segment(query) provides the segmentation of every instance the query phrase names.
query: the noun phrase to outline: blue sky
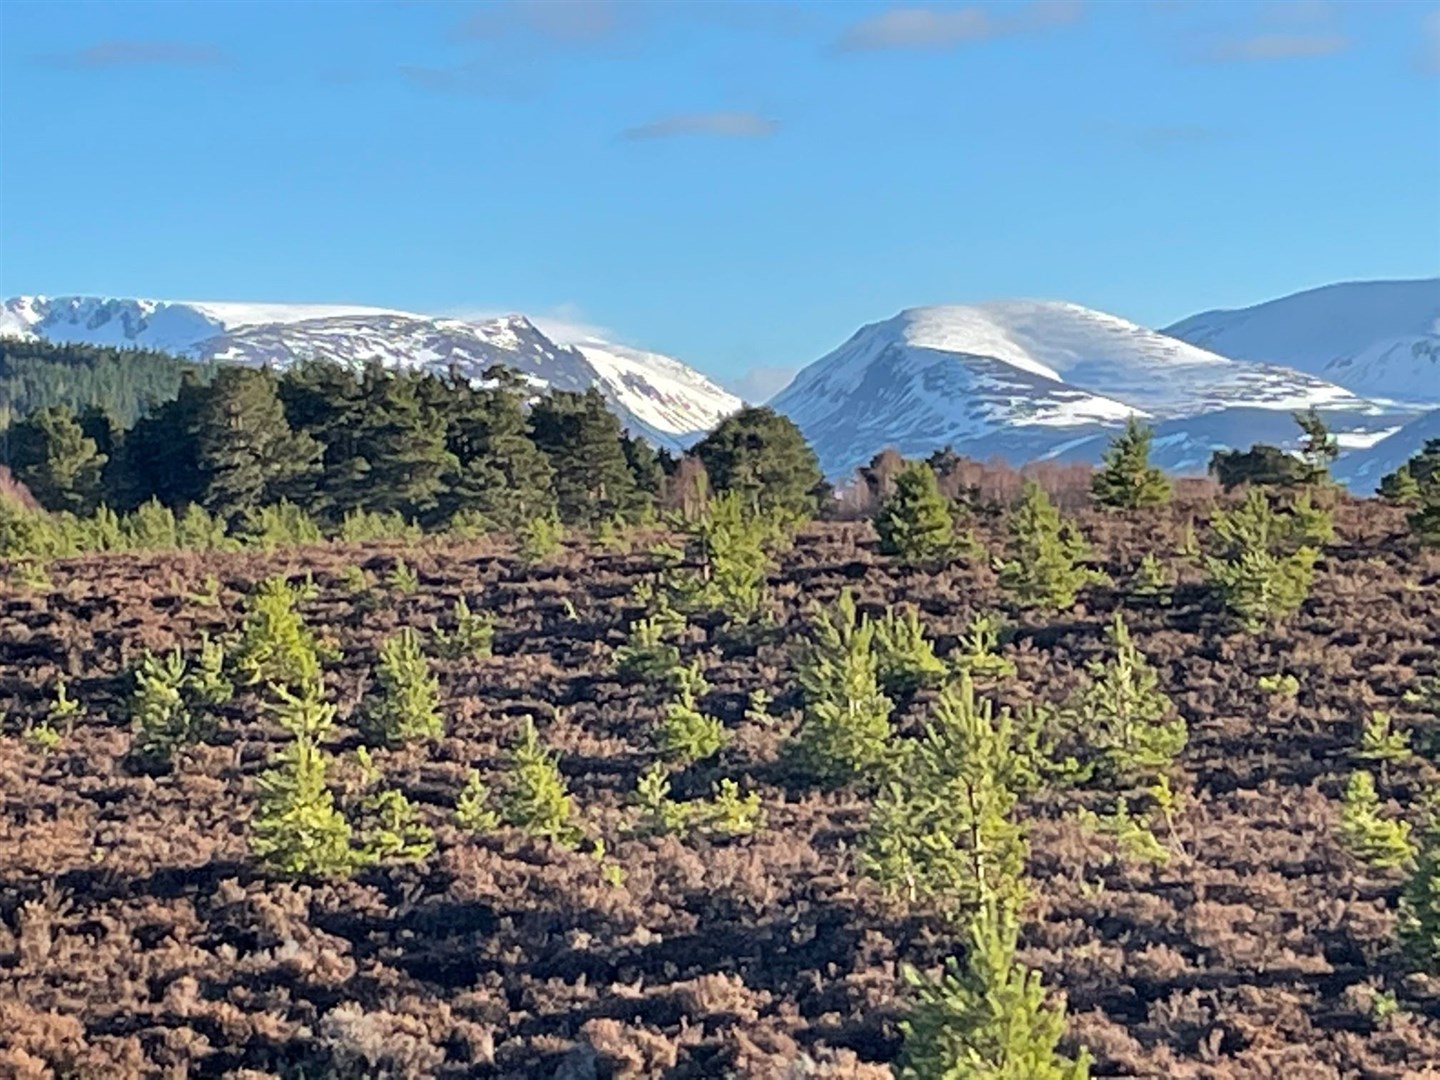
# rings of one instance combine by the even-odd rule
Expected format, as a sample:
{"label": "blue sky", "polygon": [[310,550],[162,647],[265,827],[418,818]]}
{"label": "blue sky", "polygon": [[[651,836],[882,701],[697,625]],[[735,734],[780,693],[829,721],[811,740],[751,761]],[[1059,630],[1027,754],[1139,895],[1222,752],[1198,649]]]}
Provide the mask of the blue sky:
{"label": "blue sky", "polygon": [[608,330],[614,338],[666,351],[752,393],[904,306],[1015,296],[1066,298],[1157,326],[1209,307],[1243,305],[1334,280],[1435,275],[1440,261],[1440,3],[1108,0],[943,5],[584,2],[446,3],[0,2],[0,292],[367,303],[431,312],[524,312]]}

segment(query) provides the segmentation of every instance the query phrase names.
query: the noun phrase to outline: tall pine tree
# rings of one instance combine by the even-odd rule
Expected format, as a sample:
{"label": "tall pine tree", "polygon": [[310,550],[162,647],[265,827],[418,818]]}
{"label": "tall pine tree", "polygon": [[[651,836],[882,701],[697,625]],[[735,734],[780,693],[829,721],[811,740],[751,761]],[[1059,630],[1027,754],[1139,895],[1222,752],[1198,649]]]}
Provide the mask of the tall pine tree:
{"label": "tall pine tree", "polygon": [[486,372],[487,385],[479,388],[456,376],[450,380],[452,403],[445,441],[455,465],[445,476],[445,489],[441,496],[442,515],[449,521],[462,512],[477,513],[490,528],[512,531],[555,508],[551,462],[531,438],[524,410],[525,398],[524,383],[516,372],[497,366]]}
{"label": "tall pine tree", "polygon": [[287,497],[303,494],[304,485],[317,470],[322,447],[307,435],[297,435],[289,428],[273,376],[269,372],[232,366],[219,372],[207,390],[196,417],[195,437],[196,459],[204,487],[200,501],[210,512],[231,520]]}
{"label": "tall pine tree", "polygon": [[593,388],[582,394],[565,391],[552,391],[532,407],[530,419],[534,443],[547,455],[554,473],[555,496],[560,516],[566,523],[588,527],[626,515],[635,508],[637,496],[635,481],[622,446],[622,433],[618,419],[608,409],[603,397]]}
{"label": "tall pine tree", "polygon": [[43,409],[9,428],[7,443],[8,460],[14,474],[46,509],[86,513],[100,501],[102,477],[107,457],[99,448],[95,439],[88,436],[68,406],[58,405]]}
{"label": "tall pine tree", "polygon": [[455,456],[447,449],[444,419],[427,406],[422,385],[424,377],[412,372],[391,372],[373,364],[364,371],[357,407],[353,457],[345,467],[336,493],[339,511],[356,509],[395,514],[432,523],[436,519],[446,475],[455,469]]}
{"label": "tall pine tree", "polygon": [[1104,456],[1104,467],[1092,478],[1092,495],[1101,506],[1126,509],[1162,505],[1170,499],[1171,486],[1161,470],[1151,465],[1148,459],[1154,431],[1143,424],[1132,414],[1128,419],[1124,431],[1113,440]]}
{"label": "tall pine tree", "polygon": [[737,491],[754,507],[763,510],[781,510],[808,518],[818,510],[825,482],[814,452],[792,420],[766,407],[747,407],[727,418],[691,449],[705,466],[715,494]]}

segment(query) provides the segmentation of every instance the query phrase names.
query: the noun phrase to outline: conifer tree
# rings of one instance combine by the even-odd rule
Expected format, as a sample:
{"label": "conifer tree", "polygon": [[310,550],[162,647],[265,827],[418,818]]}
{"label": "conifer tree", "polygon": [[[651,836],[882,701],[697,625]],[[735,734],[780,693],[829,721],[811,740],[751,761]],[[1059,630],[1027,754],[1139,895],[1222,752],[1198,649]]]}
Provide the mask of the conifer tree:
{"label": "conifer tree", "polygon": [[945,664],[937,656],[916,608],[907,606],[899,611],[888,609],[875,625],[874,645],[879,665],[879,678],[882,689],[888,694],[903,694],[938,685],[943,681],[947,672]]}
{"label": "conifer tree", "polygon": [[337,807],[327,783],[327,758],[317,739],[333,724],[334,707],[322,702],[314,685],[299,695],[281,691],[278,711],[281,724],[294,736],[274,767],[258,777],[259,804],[251,823],[251,849],[272,870],[291,876],[344,876],[358,864],[351,846],[351,826]]}
{"label": "conifer tree", "polygon": [[334,803],[333,794],[327,786],[325,753],[309,740],[295,740],[285,750],[277,766],[258,777],[259,808],[252,824],[251,848],[263,862],[283,874],[301,876],[333,876],[346,874],[353,866],[350,826]]}
{"label": "conifer tree", "polygon": [[1410,861],[1415,853],[1415,847],[1410,838],[1411,824],[1404,820],[1384,817],[1380,812],[1380,802],[1370,772],[1358,771],[1351,776],[1343,795],[1341,815],[1338,834],[1342,844],[1355,858],[1370,865],[1385,868],[1399,867]]}
{"label": "conifer tree", "polygon": [[46,509],[84,514],[94,509],[102,494],[102,478],[107,456],[101,452],[95,440],[87,435],[68,406],[56,405],[41,410],[10,427],[7,440],[8,461],[15,476]]}
{"label": "conifer tree", "polygon": [[779,511],[805,519],[815,514],[824,482],[817,457],[793,421],[769,408],[751,406],[731,415],[692,448],[692,453],[703,463],[715,494],[738,492],[752,510]]}
{"label": "conifer tree", "polygon": [[1092,478],[1092,494],[1099,504],[1107,507],[1127,509],[1162,505],[1170,500],[1171,486],[1161,470],[1150,465],[1149,458],[1153,429],[1143,425],[1133,414],[1127,420],[1125,430],[1114,438],[1104,456],[1104,466]]}
{"label": "conifer tree", "polygon": [[1099,774],[1114,782],[1124,782],[1167,771],[1187,741],[1187,725],[1160,688],[1158,675],[1135,645],[1121,613],[1116,611],[1106,634],[1114,654],[1108,661],[1089,664],[1090,683],[1074,694],[1067,708],[1078,744],[1096,755]]}
{"label": "conifer tree", "polygon": [[1024,767],[1018,753],[1015,730],[1008,710],[996,715],[990,702],[976,699],[969,675],[962,675],[957,684],[944,691],[925,724],[921,738],[876,800],[860,859],[862,868],[888,891],[906,895],[907,899],[936,898],[947,913],[958,917],[987,902],[1015,903],[1022,896],[1026,846],[1021,826],[1013,819],[1018,796],[1016,783]]}
{"label": "conifer tree", "polygon": [[838,785],[865,778],[874,778],[888,759],[892,703],[879,688],[879,660],[874,647],[875,624],[858,615],[851,593],[843,590],[832,612],[822,613],[812,624],[813,640],[802,652],[798,676],[806,701],[795,749],[802,767],[823,784]]}
{"label": "conifer tree", "polygon": [[936,476],[929,466],[921,462],[910,462],[903,465],[892,481],[892,491],[881,503],[873,521],[879,538],[879,550],[882,554],[895,557],[904,565],[913,566],[942,563],[954,555],[959,547],[949,505],[940,493]]}
{"label": "conifer tree", "polygon": [[533,835],[547,838],[571,846],[578,840],[578,831],[572,823],[572,801],[554,755],[541,744],[533,720],[527,716],[522,721],[520,740],[511,751],[508,780],[502,799],[501,816],[506,823]]}
{"label": "conifer tree", "polygon": [[267,371],[238,367],[223,368],[204,393],[194,422],[195,458],[203,489],[199,500],[206,509],[231,521],[298,491],[318,468],[323,448],[307,435],[295,435],[288,426],[273,377]]}
{"label": "conifer tree", "polygon": [[546,454],[553,472],[556,501],[562,522],[591,528],[603,521],[622,518],[638,504],[635,479],[624,453],[619,420],[609,411],[602,396],[593,388],[582,394],[553,390],[533,406],[529,417],[534,443]]}
{"label": "conifer tree", "polygon": [[788,521],[778,514],[751,510],[741,493],[733,491],[707,501],[696,516],[681,523],[686,536],[686,559],[697,565],[694,571],[671,574],[671,581],[681,606],[693,610],[721,610],[735,623],[751,622],[760,615],[766,596],[765,583],[773,564],[773,552],[789,541]]}
{"label": "conifer tree", "polygon": [[1089,1077],[1090,1057],[1083,1051],[1076,1060],[1067,1059],[1056,1050],[1067,1026],[1063,1003],[1049,1000],[1039,974],[1029,970],[1017,960],[1018,922],[1013,912],[999,905],[985,904],[972,922],[964,968],[951,958],[939,978],[931,981],[907,966],[903,972],[912,998],[900,1027],[904,1041],[896,1075],[907,1080],[1085,1080]]}
{"label": "conifer tree", "polygon": [[432,674],[415,631],[408,626],[382,644],[375,677],[379,690],[364,707],[361,728],[366,737],[388,745],[397,745],[414,739],[437,738],[443,734],[443,723],[439,712],[440,694],[438,679]]}
{"label": "conifer tree", "polygon": [[1386,501],[1394,505],[1413,509],[1421,507],[1423,500],[1422,489],[1407,463],[1383,477],[1378,489],[1378,494]]}
{"label": "conifer tree", "polygon": [[1308,482],[1319,483],[1329,480],[1329,468],[1339,454],[1338,442],[1313,406],[1305,412],[1293,414],[1303,433],[1300,454],[1309,471]]}
{"label": "conifer tree", "polygon": [[1208,469],[1227,492],[1242,484],[1258,486],[1292,487],[1310,483],[1311,469],[1304,461],[1281,448],[1265,444],[1254,444],[1247,450],[1220,450],[1213,454]]}
{"label": "conifer tree", "polygon": [[1411,512],[1406,520],[1424,547],[1440,547],[1440,439],[1429,439],[1422,449],[1397,470],[1383,478],[1380,493],[1397,504],[1411,507]]}
{"label": "conifer tree", "polygon": [[1273,507],[1263,491],[1252,487],[1242,504],[1232,509],[1218,508],[1212,517],[1211,551],[1203,557],[1209,582],[1231,614],[1245,629],[1256,630],[1267,621],[1296,611],[1307,597],[1320,546],[1334,535],[1328,514],[1314,507],[1306,495],[1296,499],[1293,506],[1281,512]]}
{"label": "conifer tree", "polygon": [[381,513],[396,513],[407,519],[434,520],[444,484],[443,477],[455,468],[455,457],[447,450],[444,420],[426,405],[421,378],[414,373],[385,371],[374,364],[366,370],[362,382],[354,440],[356,459],[347,466],[348,474],[336,496],[341,510],[360,508]]}
{"label": "conifer tree", "polygon": [[1022,504],[1010,515],[1010,559],[1001,568],[1000,585],[1014,593],[1018,602],[1025,607],[1045,607],[1061,611],[1072,606],[1080,590],[1089,584],[1104,581],[1104,575],[1080,565],[1089,554],[1089,547],[1075,524],[1064,519],[1038,483],[1026,480]]}
{"label": "conifer tree", "polygon": [[1401,942],[1408,956],[1418,969],[1432,975],[1440,975],[1440,808],[1432,805],[1426,807],[1417,833],[1414,859],[1402,891],[1399,909],[1399,930]]}
{"label": "conifer tree", "polygon": [[493,529],[514,531],[526,522],[554,511],[553,472],[549,458],[532,440],[525,412],[525,385],[517,373],[497,365],[486,372],[487,387],[474,387],[466,380],[456,378],[450,383],[453,398],[445,443],[456,465],[445,477],[445,488],[440,498],[442,514],[448,521],[463,512],[474,512]]}

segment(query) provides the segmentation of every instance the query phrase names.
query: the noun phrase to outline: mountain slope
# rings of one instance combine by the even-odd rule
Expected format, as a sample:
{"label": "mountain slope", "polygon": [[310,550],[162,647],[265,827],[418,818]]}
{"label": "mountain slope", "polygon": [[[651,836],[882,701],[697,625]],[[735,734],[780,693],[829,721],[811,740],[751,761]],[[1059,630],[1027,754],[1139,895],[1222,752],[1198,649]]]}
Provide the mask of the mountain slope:
{"label": "mountain slope", "polygon": [[1164,333],[1234,359],[1279,364],[1312,374],[1366,397],[1428,407],[1440,406],[1440,278],[1417,280],[1342,283],[1302,292],[1243,309],[1211,311],[1192,316],[1166,329]]}
{"label": "mountain slope", "polygon": [[0,334],[31,335],[54,341],[158,349],[189,358],[282,368],[306,359],[326,358],[356,367],[375,360],[391,367],[420,368],[442,374],[452,369],[467,378],[478,379],[495,363],[517,368],[539,385],[565,390],[599,389],[630,431],[674,450],[688,445],[741,405],[740,400],[677,360],[596,340],[573,346],[557,344],[521,315],[478,323],[377,308],[318,305],[253,304],[74,297],[16,297],[0,305]]}
{"label": "mountain slope", "polygon": [[[973,457],[1000,454],[1015,460],[1097,452],[1111,431],[1133,413],[1165,426],[1179,447],[1185,431],[1167,423],[1243,407],[1253,415],[1281,417],[1289,425],[1289,412],[1314,406],[1339,419],[1341,429],[1370,432],[1382,410],[1329,382],[1286,368],[1234,361],[1104,313],[1060,301],[1001,301],[977,305],[916,308],[863,328],[843,345],[803,370],[770,404],[793,419],[813,442],[828,475],[844,474],[889,445],[907,454],[922,454],[948,443]],[[1191,446],[1181,455],[1188,468],[1198,450]],[[1217,426],[1244,430],[1246,423]]]}
{"label": "mountain slope", "polygon": [[1359,494],[1370,494],[1375,490],[1381,480],[1420,451],[1428,440],[1440,439],[1440,409],[1436,409],[1417,418],[1373,446],[1347,454],[1338,461],[1334,471],[1337,478]]}

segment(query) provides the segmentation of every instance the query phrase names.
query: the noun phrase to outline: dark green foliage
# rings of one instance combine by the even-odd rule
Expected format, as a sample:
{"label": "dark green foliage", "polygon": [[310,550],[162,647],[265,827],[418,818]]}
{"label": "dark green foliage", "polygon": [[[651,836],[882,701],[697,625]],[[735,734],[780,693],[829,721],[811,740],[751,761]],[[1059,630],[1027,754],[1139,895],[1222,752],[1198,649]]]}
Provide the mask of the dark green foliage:
{"label": "dark green foliage", "polygon": [[1301,486],[1311,480],[1312,470],[1304,461],[1280,448],[1265,444],[1255,444],[1248,450],[1221,450],[1213,453],[1208,470],[1226,491],[1241,485],[1288,487]]}
{"label": "dark green foliage", "polygon": [[79,415],[91,409],[114,418],[121,428],[130,427],[149,407],[174,399],[185,376],[208,378],[212,369],[157,352],[68,344],[0,337],[0,427],[49,407],[62,406]]}
{"label": "dark green foliage", "polygon": [[1338,442],[1315,409],[1311,407],[1307,412],[1293,414],[1303,433],[1300,455],[1309,472],[1307,483],[1320,483],[1329,479],[1329,468],[1339,454]]}
{"label": "dark green foliage", "polygon": [[524,409],[526,394],[524,382],[514,373],[498,367],[486,372],[490,385],[479,389],[462,380],[454,380],[446,387],[451,391],[450,418],[447,430],[447,448],[456,462],[441,496],[441,515],[450,521],[467,512],[478,516],[489,528],[512,531],[533,518],[551,513],[555,509],[554,474],[549,457],[533,442]]}
{"label": "dark green foliage", "polygon": [[824,483],[816,456],[793,421],[766,407],[747,407],[722,421],[713,431],[693,447],[691,453],[703,463],[715,494],[738,493],[748,509],[764,511],[779,511],[803,518],[812,516],[819,507]]}
{"label": "dark green foliage", "polygon": [[443,722],[439,712],[440,696],[438,679],[431,673],[416,632],[406,626],[382,645],[374,678],[377,689],[363,707],[360,727],[366,738],[385,745],[399,745],[413,740],[437,738],[443,734]]}
{"label": "dark green foliage", "polygon": [[1103,575],[1080,564],[1089,556],[1089,547],[1075,524],[1063,518],[1042,488],[1033,481],[1026,481],[1021,505],[1011,514],[1009,559],[1001,568],[1000,585],[1013,592],[1021,607],[1044,607],[1059,611],[1073,606],[1079,591],[1087,585],[1105,580]]}
{"label": "dark green foliage", "polygon": [[1424,547],[1440,547],[1440,439],[1427,440],[1422,449],[1395,472],[1388,475],[1381,481],[1380,494],[1390,501],[1412,509],[1406,520]]}
{"label": "dark green foliage", "polygon": [[942,563],[955,555],[960,547],[948,501],[940,494],[935,474],[927,464],[910,461],[893,477],[893,491],[881,502],[874,519],[881,554],[896,557],[903,565],[916,566]]}
{"label": "dark green foliage", "polygon": [[534,442],[548,459],[553,472],[556,503],[562,522],[592,529],[602,521],[635,517],[642,503],[623,445],[619,421],[608,409],[603,397],[593,388],[582,394],[560,391],[549,393],[532,407],[530,421]]}
{"label": "dark green foliage", "polygon": [[1423,495],[1422,488],[1407,462],[1393,472],[1383,477],[1378,489],[1378,494],[1386,501],[1395,505],[1415,509],[1423,505]]}
{"label": "dark green foliage", "polygon": [[87,435],[68,406],[48,406],[12,425],[8,432],[6,457],[14,475],[46,509],[68,511],[79,514],[91,512],[101,499],[103,470],[107,459],[94,438]]}
{"label": "dark green foliage", "polygon": [[221,368],[203,395],[194,419],[195,461],[203,491],[198,501],[212,512],[233,519],[303,490],[311,475],[318,470],[323,447],[308,435],[292,433],[284,413],[274,377],[265,371],[236,367]]}
{"label": "dark green foliage", "polygon": [[1104,465],[1092,478],[1092,493],[1096,502],[1103,506],[1127,509],[1163,505],[1169,501],[1172,487],[1161,470],[1150,465],[1149,454],[1154,432],[1132,415],[1128,420],[1124,431],[1113,440],[1104,456]]}
{"label": "dark green foliage", "polygon": [[993,904],[984,906],[971,923],[964,968],[951,958],[938,979],[927,979],[908,966],[902,971],[910,990],[910,1002],[899,1027],[905,1040],[895,1074],[905,1080],[1087,1080],[1090,1058],[1084,1051],[1076,1061],[1061,1056],[1056,1049],[1065,1032],[1065,1008],[1060,1002],[1050,1002],[1038,973],[1029,970],[1017,960],[1018,922],[1012,911]]}
{"label": "dark green foliage", "polygon": [[598,391],[547,393],[526,416],[529,389],[521,377],[497,366],[483,384],[416,371],[392,371],[371,363],[361,373],[328,361],[306,361],[275,377],[270,371],[229,365],[202,379],[182,364],[170,390],[125,431],[93,408],[77,418],[60,410],[8,428],[0,449],[48,507],[89,514],[102,503],[126,512],[153,501],[178,515],[192,506],[204,507],[236,536],[265,547],[335,536],[354,542],[380,538],[412,539],[422,529],[453,529],[471,536],[499,529],[526,535],[523,552],[533,560],[545,557],[558,541],[557,514],[587,530],[651,519],[670,459],[642,441],[624,434]]}
{"label": "dark green foliage", "polygon": [[360,389],[354,433],[355,455],[344,465],[333,494],[337,506],[344,509],[360,508],[385,513],[396,513],[407,519],[434,520],[441,500],[443,477],[457,468],[456,458],[447,450],[445,424],[426,398],[426,390],[432,388],[427,376],[412,372],[390,372],[373,366],[366,370]]}
{"label": "dark green foliage", "polygon": [[1018,782],[1026,767],[1009,711],[1002,710],[997,717],[989,701],[977,701],[969,676],[962,675],[957,684],[943,691],[919,739],[876,799],[859,861],[863,870],[891,893],[902,894],[909,900],[932,899],[949,915],[962,918],[979,905],[996,900],[1009,905],[1022,898],[1026,847],[1021,826],[1014,820]]}

